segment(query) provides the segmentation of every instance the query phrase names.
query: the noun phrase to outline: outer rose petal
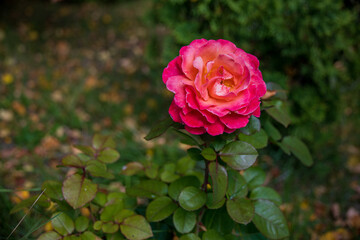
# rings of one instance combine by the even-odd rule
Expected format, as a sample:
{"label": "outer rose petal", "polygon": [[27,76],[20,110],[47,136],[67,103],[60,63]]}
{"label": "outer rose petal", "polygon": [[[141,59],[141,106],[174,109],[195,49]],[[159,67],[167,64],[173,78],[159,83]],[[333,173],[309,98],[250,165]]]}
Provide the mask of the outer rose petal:
{"label": "outer rose petal", "polygon": [[207,42],[204,38],[199,40],[195,40],[192,42],[187,46],[181,48],[179,52],[181,59],[182,59],[181,68],[184,74],[190,79],[194,79],[198,71],[198,70],[194,68],[193,63],[194,60],[196,56],[196,51]]}
{"label": "outer rose petal", "polygon": [[224,123],[227,128],[232,129],[238,129],[246,126],[249,120],[249,116],[245,116],[239,115],[232,113],[220,118],[220,119],[222,123]]}
{"label": "outer rose petal", "polygon": [[225,126],[224,132],[226,133],[230,133],[229,134],[234,132],[235,131],[237,130],[235,129],[230,129]]}
{"label": "outer rose petal", "polygon": [[237,49],[236,45],[233,43],[227,40],[220,39],[216,41],[220,44],[221,47],[221,50],[220,50],[222,54],[232,53],[236,51]]}
{"label": "outer rose petal", "polygon": [[206,132],[205,128],[202,127],[198,128],[193,128],[186,125],[185,126],[185,131],[186,129],[189,133],[197,135],[204,134]]}
{"label": "outer rose petal", "polygon": [[177,105],[181,108],[185,107],[185,94],[186,96],[185,90],[185,86],[184,81],[186,81],[186,78],[183,76],[171,76],[167,81],[166,85],[168,89],[169,90],[174,93],[175,93],[174,99]]}
{"label": "outer rose petal", "polygon": [[248,115],[252,113],[259,107],[260,101],[259,99],[255,98],[249,103],[249,105],[248,106],[241,109],[237,111],[234,111],[238,114],[243,115],[245,115],[243,116]]}
{"label": "outer rose petal", "polygon": [[211,124],[210,123],[206,124],[205,127],[206,131],[211,135],[214,136],[222,134],[224,132],[224,128],[225,128],[223,124],[220,122],[216,122]]}
{"label": "outer rose petal", "polygon": [[253,113],[254,116],[256,117],[260,117],[261,112],[260,109],[260,105]]}
{"label": "outer rose petal", "polygon": [[197,127],[203,127],[204,125],[204,117],[197,111],[192,111],[187,114],[180,113],[180,116],[182,120],[185,124],[186,125],[190,127],[196,128]]}
{"label": "outer rose petal", "polygon": [[166,85],[168,79],[173,76],[179,75],[183,75],[183,73],[181,69],[181,61],[182,61],[180,56],[177,57],[171,61],[170,62],[166,68],[164,70],[162,76],[163,81]]}
{"label": "outer rose petal", "polygon": [[181,108],[180,108],[176,105],[174,100],[173,100],[169,108],[169,113],[173,120],[173,121],[181,123],[182,121],[180,117],[180,114]]}

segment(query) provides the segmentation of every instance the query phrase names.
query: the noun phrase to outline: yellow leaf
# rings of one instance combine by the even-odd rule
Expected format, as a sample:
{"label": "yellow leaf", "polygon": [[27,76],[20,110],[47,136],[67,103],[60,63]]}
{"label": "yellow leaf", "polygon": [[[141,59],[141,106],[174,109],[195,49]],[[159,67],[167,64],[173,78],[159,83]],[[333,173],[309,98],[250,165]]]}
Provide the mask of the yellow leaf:
{"label": "yellow leaf", "polygon": [[89,217],[90,216],[90,212],[88,208],[81,208],[80,210],[82,215],[86,217]]}
{"label": "yellow leaf", "polygon": [[12,83],[14,79],[12,75],[10,73],[6,73],[2,75],[2,82],[7,85],[11,84]]}
{"label": "yellow leaf", "polygon": [[53,230],[53,228],[51,222],[47,222],[44,227],[45,232],[48,232]]}

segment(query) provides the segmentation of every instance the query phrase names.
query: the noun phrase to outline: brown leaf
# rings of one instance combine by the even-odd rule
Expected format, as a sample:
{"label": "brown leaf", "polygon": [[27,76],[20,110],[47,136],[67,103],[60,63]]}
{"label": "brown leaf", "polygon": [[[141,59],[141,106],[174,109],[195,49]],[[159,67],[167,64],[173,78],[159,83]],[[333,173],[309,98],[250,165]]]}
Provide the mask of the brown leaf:
{"label": "brown leaf", "polygon": [[26,114],[26,110],[25,106],[20,103],[21,102],[15,101],[12,103],[12,107],[16,113],[17,113],[21,116],[24,116]]}
{"label": "brown leaf", "polygon": [[269,99],[270,98],[275,95],[276,95],[277,92],[275,90],[271,91],[272,90],[267,90],[264,96],[260,98],[263,100]]}

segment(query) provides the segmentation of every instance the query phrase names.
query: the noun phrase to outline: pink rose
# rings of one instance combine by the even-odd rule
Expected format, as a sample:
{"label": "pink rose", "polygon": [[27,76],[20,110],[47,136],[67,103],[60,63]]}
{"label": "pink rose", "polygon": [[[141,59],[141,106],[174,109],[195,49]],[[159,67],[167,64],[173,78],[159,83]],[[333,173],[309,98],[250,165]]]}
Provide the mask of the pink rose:
{"label": "pink rose", "polygon": [[213,136],[221,134],[224,132],[229,133],[246,126],[251,115],[258,117],[260,116],[260,99],[266,92],[266,87],[259,69],[259,62],[256,57],[243,51],[227,40],[209,40],[202,39],[195,40],[188,45],[181,48],[178,56],[170,62],[163,72],[162,78],[168,89],[175,94],[174,98],[169,110],[169,113],[174,121],[184,124],[187,131],[193,134],[202,134],[206,132]]}

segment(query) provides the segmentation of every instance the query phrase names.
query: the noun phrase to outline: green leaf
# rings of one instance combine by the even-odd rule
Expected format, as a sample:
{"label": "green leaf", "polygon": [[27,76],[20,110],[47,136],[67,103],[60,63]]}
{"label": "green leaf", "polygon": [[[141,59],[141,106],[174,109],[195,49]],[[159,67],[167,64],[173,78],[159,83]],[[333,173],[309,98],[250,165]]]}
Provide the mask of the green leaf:
{"label": "green leaf", "polygon": [[64,236],[63,240],[81,240],[81,238],[75,235],[67,235],[69,236]]}
{"label": "green leaf", "polygon": [[303,164],[307,166],[311,166],[313,164],[313,160],[311,155],[307,147],[301,140],[296,137],[290,136],[286,136],[282,141],[282,143],[299,159]]}
{"label": "green leaf", "polygon": [[243,198],[237,198],[226,201],[226,205],[227,211],[229,215],[235,222],[243,224],[247,224],[253,219],[254,215],[254,206],[250,199]]}
{"label": "green leaf", "polygon": [[118,213],[116,214],[115,219],[114,217],[115,222],[120,223],[125,219],[131,216],[136,215],[135,212],[127,209],[123,209]]}
{"label": "green leaf", "polygon": [[43,233],[43,234],[39,236],[38,240],[58,240],[62,238],[62,236],[61,236],[57,233],[53,231],[51,231],[49,232]]}
{"label": "green leaf", "polygon": [[291,153],[288,147],[284,144],[280,142],[275,142],[275,144],[279,146],[285,154],[290,155]]}
{"label": "green leaf", "polygon": [[168,183],[172,182],[179,178],[179,177],[176,173],[175,175],[176,165],[173,163],[167,163],[169,164],[165,164],[161,171],[160,176],[161,181]]}
{"label": "green leaf", "polygon": [[87,217],[83,216],[79,216],[75,221],[75,228],[77,232],[82,232],[86,230],[88,228],[89,224],[89,219]]}
{"label": "green leaf", "polygon": [[121,175],[122,174],[128,176],[132,176],[138,173],[139,172],[144,170],[144,166],[141,163],[137,162],[128,162],[122,169]]}
{"label": "green leaf", "polygon": [[84,232],[84,233],[80,235],[81,239],[82,240],[100,240],[100,238],[93,233],[89,231],[88,231]]}
{"label": "green leaf", "polygon": [[225,196],[228,184],[228,177],[226,169],[222,166],[216,162],[211,162],[209,165],[209,173],[211,177],[212,181],[212,188],[213,192],[212,203],[215,204],[219,203],[224,197]]}
{"label": "green leaf", "polygon": [[174,124],[173,120],[169,117],[157,123],[144,138],[144,139],[148,141],[157,137],[158,137],[167,131],[169,127],[170,127]]}
{"label": "green leaf", "polygon": [[189,186],[182,190],[179,196],[179,202],[180,206],[186,210],[191,211],[197,210],[198,209],[205,205],[206,201],[206,195],[204,192],[197,188],[192,186]]}
{"label": "green leaf", "polygon": [[263,102],[263,106],[266,107],[265,111],[273,118],[284,126],[286,127],[290,124],[291,120],[289,115],[288,110],[284,102],[280,101],[273,101],[269,102]]}
{"label": "green leaf", "polygon": [[216,209],[220,208],[224,205],[225,201],[225,198],[224,198],[221,200],[217,202],[214,202],[214,198],[213,200],[214,194],[212,193],[207,193],[206,196],[207,194],[207,199],[206,204],[207,208],[212,209]]}
{"label": "green leaf", "polygon": [[232,220],[228,214],[225,206],[224,206],[219,209],[213,210],[206,210],[204,215],[202,219],[202,222],[206,228],[207,229],[213,229],[217,231],[219,233],[223,235],[231,233],[233,232],[235,222]]}
{"label": "green leaf", "polygon": [[97,231],[101,229],[103,224],[103,222],[101,221],[96,221],[93,226],[94,230],[98,230]]}
{"label": "green leaf", "polygon": [[189,145],[195,145],[199,146],[204,143],[203,142],[199,137],[194,135],[190,135],[179,130],[175,129],[174,128],[174,132],[178,135],[180,142]]}
{"label": "green leaf", "polygon": [[116,148],[116,145],[112,137],[108,136],[105,136],[97,134],[93,136],[92,144],[95,149],[112,148]]}
{"label": "green leaf", "polygon": [[164,183],[156,180],[145,180],[134,186],[126,189],[127,194],[130,196],[140,197],[151,198],[155,198],[161,196],[166,195],[168,190],[167,184]]}
{"label": "green leaf", "polygon": [[157,177],[158,173],[158,168],[159,168],[157,164],[153,163],[151,163],[151,165],[146,167],[145,170],[145,174],[148,178],[153,179],[155,179]]}
{"label": "green leaf", "polygon": [[202,237],[202,240],[224,240],[224,239],[216,230],[210,229],[205,232],[204,233]]}
{"label": "green leaf", "polygon": [[75,148],[79,150],[83,153],[89,156],[94,156],[96,152],[95,149],[90,146],[80,145],[74,145]]}
{"label": "green leaf", "polygon": [[226,144],[226,140],[222,138],[220,137],[222,136],[219,136],[217,137],[211,141],[210,146],[218,152],[219,151],[223,149],[223,148]]}
{"label": "green leaf", "polygon": [[193,212],[189,212],[181,208],[178,208],[175,212],[173,216],[173,222],[175,227],[178,232],[183,233],[189,233],[195,227],[196,223],[196,214]]}
{"label": "green leaf", "polygon": [[246,196],[248,192],[246,180],[244,178],[240,173],[234,170],[228,170],[228,176],[229,182],[227,192],[229,199],[237,198],[241,198]]}
{"label": "green leaf", "polygon": [[146,211],[146,217],[149,222],[158,222],[170,216],[178,207],[169,197],[164,196],[162,197],[157,198],[148,205]]}
{"label": "green leaf", "polygon": [[132,197],[129,197],[126,193],[120,192],[112,192],[107,195],[108,202],[114,203],[119,201],[123,202],[124,206],[124,208],[130,209],[135,208],[137,204],[136,203],[136,199]]}
{"label": "green leaf", "polygon": [[114,203],[106,206],[101,213],[100,218],[100,220],[105,222],[109,221],[113,221],[115,217],[124,207],[123,201],[121,200],[119,201],[117,201]]}
{"label": "green leaf", "polygon": [[249,190],[253,189],[258,186],[262,185],[265,181],[266,177],[266,173],[259,167],[251,167],[245,171],[243,176],[245,179],[248,185]]}
{"label": "green leaf", "polygon": [[176,169],[179,174],[184,174],[184,175],[193,170],[196,164],[196,161],[195,161],[188,156],[185,156],[178,161],[176,165]]}
{"label": "green leaf", "polygon": [[101,177],[105,178],[110,179],[114,177],[113,174],[109,173],[105,164],[95,160],[90,160],[92,161],[87,162],[87,166],[86,166],[85,170],[89,172],[92,176],[97,177]]}
{"label": "green leaf", "polygon": [[254,202],[255,208],[255,215],[253,219],[254,224],[261,233],[267,237],[271,239],[281,239],[285,238],[289,236],[289,232],[287,224],[285,219],[282,213],[278,207],[273,203],[269,201],[265,200],[258,200]]}
{"label": "green leaf", "polygon": [[179,240],[201,240],[198,236],[193,233],[191,233],[181,236]]}
{"label": "green leaf", "polygon": [[266,121],[264,125],[264,128],[266,132],[269,136],[271,138],[276,141],[280,140],[282,136],[281,135],[280,133],[270,121]]}
{"label": "green leaf", "polygon": [[258,154],[255,148],[246,142],[238,141],[228,143],[219,154],[222,160],[228,164],[231,167],[237,170],[242,170],[248,168],[255,163]]}
{"label": "green leaf", "polygon": [[62,187],[62,183],[58,181],[50,180],[46,181],[42,184],[42,190],[45,190],[44,194],[48,197],[52,199],[59,200],[63,200],[63,197],[61,189]]}
{"label": "green leaf", "polygon": [[252,200],[256,200],[263,199],[268,200],[274,202],[277,206],[281,205],[282,202],[281,197],[274,189],[268,187],[260,186],[252,190],[250,197]]}
{"label": "green leaf", "polygon": [[204,159],[204,158],[201,154],[201,150],[198,148],[189,148],[187,151],[187,152],[191,159],[195,160],[196,161],[203,161]]}
{"label": "green leaf", "polygon": [[111,163],[115,162],[119,159],[120,155],[115,149],[107,148],[106,148],[100,152],[97,158],[97,160],[98,160],[104,163]]}
{"label": "green leaf", "polygon": [[51,222],[54,229],[59,233],[64,236],[65,235],[71,234],[74,230],[74,223],[72,219],[69,216],[62,212],[57,212],[53,214],[51,218],[52,218]]}
{"label": "green leaf", "polygon": [[95,196],[97,191],[97,185],[93,183],[88,179],[85,178],[78,174],[76,174],[69,176],[63,183],[63,187],[62,189],[63,195],[65,199],[68,203],[71,206],[75,209],[79,208],[83,206],[87,203],[91,201]]}
{"label": "green leaf", "polygon": [[185,187],[192,186],[198,188],[200,187],[200,182],[197,177],[193,176],[186,176],[181,178],[180,178],[170,184],[168,191],[169,192],[169,196],[175,200],[178,201],[179,196],[181,192]]}
{"label": "green leaf", "polygon": [[107,195],[105,193],[99,192],[98,192],[95,197],[94,200],[95,203],[101,206],[105,206],[105,205],[107,201]]}
{"label": "green leaf", "polygon": [[129,217],[124,220],[120,227],[122,233],[127,239],[132,240],[141,240],[149,238],[153,236],[150,225],[149,224],[142,215],[135,215],[130,217]]}
{"label": "green leaf", "polygon": [[[247,233],[243,235],[245,236],[242,236],[241,240],[268,240],[268,239],[264,237],[261,233],[257,232],[255,233]],[[225,240],[239,240],[238,236],[237,236],[230,234],[225,236]],[[255,227],[256,226],[252,227],[255,228]]]}
{"label": "green leaf", "polygon": [[65,166],[75,167],[79,167],[80,168],[85,166],[84,162],[80,160],[77,156],[73,155],[69,155],[65,156],[62,160],[62,164]]}
{"label": "green leaf", "polygon": [[106,240],[125,240],[125,237],[119,232],[117,232],[113,234],[107,234],[106,236]]}
{"label": "green leaf", "polygon": [[206,148],[202,150],[201,154],[206,160],[213,161],[216,159],[217,155],[215,151],[211,148]]}
{"label": "green leaf", "polygon": [[246,142],[250,144],[257,149],[260,149],[266,147],[268,142],[268,137],[265,131],[261,129],[260,131],[250,136],[245,135],[243,134],[239,134],[238,137],[239,140],[242,141]]}
{"label": "green leaf", "polygon": [[246,135],[250,135],[254,134],[259,131],[260,131],[261,125],[259,119],[254,116],[251,116],[249,119],[249,120],[248,124],[244,127],[240,129],[241,132]]}
{"label": "green leaf", "polygon": [[114,233],[118,231],[119,227],[119,225],[112,222],[106,222],[108,223],[104,223],[102,226],[102,231],[105,233]]}

